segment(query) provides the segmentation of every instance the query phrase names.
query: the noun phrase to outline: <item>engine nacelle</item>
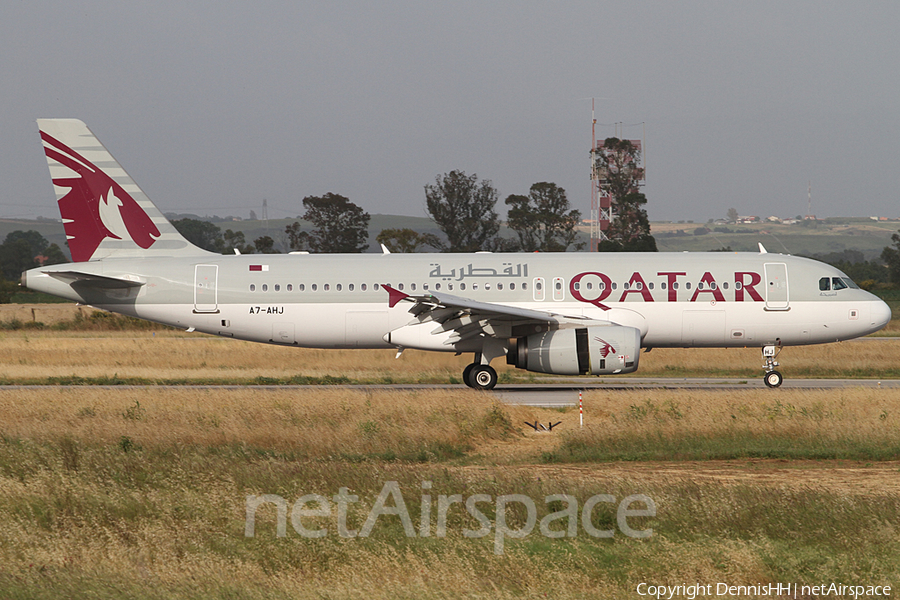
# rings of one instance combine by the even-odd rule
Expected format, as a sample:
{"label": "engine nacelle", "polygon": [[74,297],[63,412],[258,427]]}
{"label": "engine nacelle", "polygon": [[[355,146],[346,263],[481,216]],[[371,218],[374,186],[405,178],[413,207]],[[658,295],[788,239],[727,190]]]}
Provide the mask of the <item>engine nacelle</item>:
{"label": "engine nacelle", "polygon": [[638,369],[641,335],[637,328],[615,325],[559,330],[516,338],[507,355],[507,363],[529,371],[563,375],[596,375],[630,373]]}

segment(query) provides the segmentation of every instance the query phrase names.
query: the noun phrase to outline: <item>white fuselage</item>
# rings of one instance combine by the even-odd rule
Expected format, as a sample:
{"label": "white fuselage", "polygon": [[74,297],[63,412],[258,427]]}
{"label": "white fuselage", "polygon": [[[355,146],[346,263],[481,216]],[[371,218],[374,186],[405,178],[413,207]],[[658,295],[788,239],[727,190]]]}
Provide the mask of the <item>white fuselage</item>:
{"label": "white fuselage", "polygon": [[[803,258],[774,254],[738,253],[589,254],[585,253],[503,254],[265,255],[109,259],[35,269],[25,274],[26,286],[117,312],[206,333],[261,342],[317,348],[380,348],[399,346],[455,352],[472,350],[464,345],[447,344],[448,334],[435,334],[433,325],[406,327],[412,319],[407,302],[389,308],[384,283],[413,296],[437,290],[478,301],[539,310],[570,317],[584,317],[640,329],[643,347],[719,347],[816,344],[859,337],[882,328],[891,317],[887,305],[870,293],[831,281],[849,281],[843,273],[828,265]],[[107,290],[65,282],[47,273],[69,270],[140,281],[140,287]]]}

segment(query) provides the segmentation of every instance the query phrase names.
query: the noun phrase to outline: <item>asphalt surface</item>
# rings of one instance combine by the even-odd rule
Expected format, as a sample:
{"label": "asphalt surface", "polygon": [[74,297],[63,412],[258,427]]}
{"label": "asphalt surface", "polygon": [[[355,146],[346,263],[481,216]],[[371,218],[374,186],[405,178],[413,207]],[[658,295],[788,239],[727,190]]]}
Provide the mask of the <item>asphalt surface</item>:
{"label": "asphalt surface", "polygon": [[[676,378],[567,378],[563,380],[549,379],[543,384],[501,384],[489,393],[502,402],[510,404],[544,407],[578,406],[579,391],[668,390],[681,390],[685,389],[727,391],[754,389],[766,389],[761,377],[748,379]],[[0,389],[43,389],[53,387],[79,388],[84,387],[110,389],[188,389],[192,388],[214,390],[254,389],[261,392],[296,389],[319,389],[416,390],[440,389],[447,390],[466,390],[462,384],[387,384],[389,385],[299,386],[281,385],[181,385],[175,386],[151,385],[49,386],[42,385],[0,386]],[[900,379],[785,379],[780,389],[824,389],[847,388],[900,389]]]}

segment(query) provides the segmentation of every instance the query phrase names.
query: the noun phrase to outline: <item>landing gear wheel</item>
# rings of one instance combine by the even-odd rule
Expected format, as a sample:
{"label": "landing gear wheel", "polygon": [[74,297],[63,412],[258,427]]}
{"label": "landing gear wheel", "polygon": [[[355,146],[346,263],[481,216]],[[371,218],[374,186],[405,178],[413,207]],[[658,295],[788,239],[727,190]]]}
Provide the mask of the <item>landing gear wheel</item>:
{"label": "landing gear wheel", "polygon": [[470,381],[470,375],[473,369],[480,365],[477,363],[473,363],[466,366],[464,370],[462,376],[464,384],[469,387],[473,387]]}
{"label": "landing gear wheel", "polygon": [[784,379],[781,373],[777,371],[773,370],[765,374],[764,381],[767,386],[771,388],[776,388],[782,385]]}
{"label": "landing gear wheel", "polygon": [[488,365],[474,365],[468,375],[467,382],[473,389],[485,391],[493,389],[497,382],[498,377],[496,371]]}

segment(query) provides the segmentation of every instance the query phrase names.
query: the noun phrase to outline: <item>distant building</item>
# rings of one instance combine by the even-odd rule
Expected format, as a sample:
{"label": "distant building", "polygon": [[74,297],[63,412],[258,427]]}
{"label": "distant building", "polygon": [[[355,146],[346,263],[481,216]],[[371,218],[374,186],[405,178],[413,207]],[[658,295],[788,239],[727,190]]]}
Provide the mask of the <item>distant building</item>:
{"label": "distant building", "polygon": [[777,223],[782,223],[782,219],[778,217],[774,216],[770,216],[766,218],[767,223],[768,222]]}

